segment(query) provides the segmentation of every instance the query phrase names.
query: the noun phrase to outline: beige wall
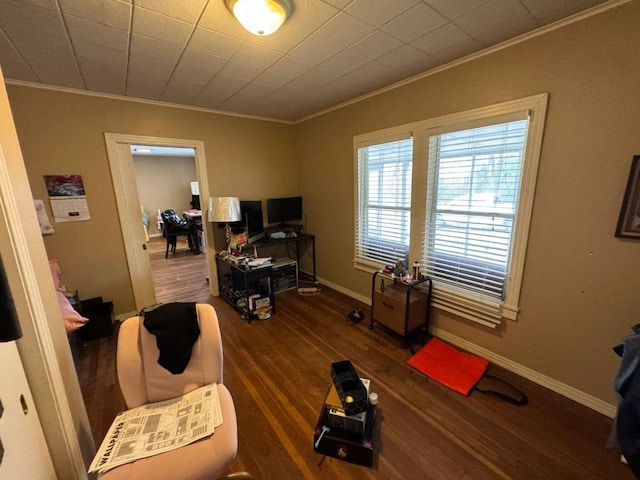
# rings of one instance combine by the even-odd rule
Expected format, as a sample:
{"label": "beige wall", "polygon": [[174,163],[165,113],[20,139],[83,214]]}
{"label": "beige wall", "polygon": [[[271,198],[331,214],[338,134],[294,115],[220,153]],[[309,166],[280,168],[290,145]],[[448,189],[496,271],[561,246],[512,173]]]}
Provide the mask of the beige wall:
{"label": "beige wall", "polygon": [[139,198],[141,203],[149,217],[149,234],[153,236],[162,235],[157,226],[156,217],[159,210],[173,209],[182,218],[182,212],[191,208],[191,183],[197,179],[194,157],[159,156],[149,155],[134,155],[133,161]]}
{"label": "beige wall", "polygon": [[435,310],[432,325],[611,404],[615,403],[612,383],[620,360],[611,350],[640,318],[640,242],[613,237],[632,157],[640,152],[640,57],[638,49],[640,42],[640,1],[591,18],[308,121],[297,127],[297,153],[302,173],[300,184],[311,231],[317,235],[318,275],[363,295],[369,296],[371,276],[352,267],[354,219],[354,164],[352,145],[353,135],[545,92],[550,96],[518,321],[509,321],[495,331]]}
{"label": "beige wall", "polygon": [[352,268],[354,219],[353,135],[548,91],[550,98],[518,320],[492,330],[434,311],[434,326],[604,401],[614,403],[612,383],[620,361],[611,351],[640,315],[640,242],[618,239],[613,236],[632,156],[640,152],[640,109],[639,2],[632,3],[294,126],[136,103],[10,86],[9,95],[34,196],[44,198],[42,175],[52,173],[83,174],[93,220],[71,224],[56,224],[56,234],[44,239],[48,254],[61,259],[68,284],[81,286],[82,297],[101,295],[115,303],[116,313],[134,309],[104,142],[104,132],[204,140],[211,193],[258,199],[303,194],[308,231],[317,235],[318,276],[365,297],[369,295],[370,276]]}
{"label": "beige wall", "polygon": [[55,233],[44,238],[48,257],[60,259],[67,285],[79,290],[81,298],[101,297],[114,302],[115,315],[135,311],[135,307],[118,215],[104,136],[104,132],[159,137],[200,140],[204,141],[210,193],[214,196],[238,196],[242,198],[265,198],[296,193],[298,176],[291,125],[161,106],[9,85],[8,92],[25,163],[34,198],[47,198],[43,174],[81,174],[83,178],[91,214],[91,221],[54,224]]}

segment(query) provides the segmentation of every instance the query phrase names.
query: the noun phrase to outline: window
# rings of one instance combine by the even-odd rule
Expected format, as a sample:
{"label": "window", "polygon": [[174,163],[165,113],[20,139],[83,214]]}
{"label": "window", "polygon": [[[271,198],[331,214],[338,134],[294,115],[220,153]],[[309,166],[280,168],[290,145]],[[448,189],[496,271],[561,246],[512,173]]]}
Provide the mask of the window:
{"label": "window", "polygon": [[442,287],[451,287],[445,306],[458,309],[458,313],[468,313],[466,304],[456,304],[454,293],[466,294],[485,300],[484,312],[473,311],[476,316],[483,316],[485,321],[499,321],[500,306],[505,299],[514,229],[514,221],[519,194],[528,121],[526,117],[521,120],[499,123],[429,136],[426,225],[424,237],[423,271]]}
{"label": "window", "polygon": [[356,256],[360,261],[394,265],[397,259],[407,259],[409,248],[411,202],[412,156],[412,138],[399,140],[357,148],[358,180],[358,203],[356,223]]}
{"label": "window", "polygon": [[[407,260],[420,259],[423,272],[431,277],[434,283],[432,306],[490,327],[498,326],[503,319],[515,319],[517,314],[547,100],[547,93],[531,97],[393,128],[356,137],[357,178],[356,267],[377,266],[394,262],[402,252],[408,252]],[[390,135],[404,135],[404,140],[387,141]]]}

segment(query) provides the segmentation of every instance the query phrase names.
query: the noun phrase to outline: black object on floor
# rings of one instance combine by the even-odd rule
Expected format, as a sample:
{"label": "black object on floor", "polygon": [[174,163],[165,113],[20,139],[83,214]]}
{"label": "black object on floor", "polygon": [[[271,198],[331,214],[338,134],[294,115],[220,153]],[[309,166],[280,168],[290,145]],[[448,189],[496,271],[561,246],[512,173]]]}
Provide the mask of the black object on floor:
{"label": "black object on floor", "polygon": [[114,331],[112,316],[113,306],[113,302],[103,302],[102,296],[80,301],[79,308],[79,313],[90,320],[85,325],[78,330],[78,334],[81,336],[82,340],[92,340],[112,335]]}

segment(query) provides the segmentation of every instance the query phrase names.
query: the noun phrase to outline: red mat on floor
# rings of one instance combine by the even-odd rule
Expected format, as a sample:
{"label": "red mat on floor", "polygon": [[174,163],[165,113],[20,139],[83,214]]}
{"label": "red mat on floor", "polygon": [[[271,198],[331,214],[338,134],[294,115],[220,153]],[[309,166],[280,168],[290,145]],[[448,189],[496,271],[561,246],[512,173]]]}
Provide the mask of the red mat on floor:
{"label": "red mat on floor", "polygon": [[425,346],[406,362],[421,372],[440,383],[464,395],[469,395],[470,391],[483,375],[488,365],[488,361],[479,357],[459,351],[436,338],[432,338]]}

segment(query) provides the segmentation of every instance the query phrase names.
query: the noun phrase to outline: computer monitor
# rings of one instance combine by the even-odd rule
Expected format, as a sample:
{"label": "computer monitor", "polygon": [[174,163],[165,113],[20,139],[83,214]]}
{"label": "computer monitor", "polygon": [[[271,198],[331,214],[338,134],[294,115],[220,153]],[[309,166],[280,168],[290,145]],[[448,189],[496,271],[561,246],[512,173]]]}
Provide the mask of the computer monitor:
{"label": "computer monitor", "polygon": [[263,214],[262,210],[254,210],[246,213],[245,216],[245,220],[247,235],[247,243],[251,244],[265,237],[265,232],[263,222]]}
{"label": "computer monitor", "polygon": [[[261,210],[262,212],[262,202],[259,200],[240,200],[240,206],[241,220],[234,222],[230,222],[228,223],[234,232],[234,233],[238,233],[246,229],[246,214],[250,212]],[[222,223],[218,225],[223,229],[227,224]]]}
{"label": "computer monitor", "polygon": [[281,226],[287,226],[287,222],[293,222],[302,220],[303,216],[302,207],[302,196],[295,197],[279,198],[267,199],[267,215],[269,224],[277,223]]}

